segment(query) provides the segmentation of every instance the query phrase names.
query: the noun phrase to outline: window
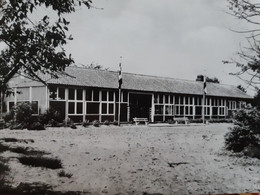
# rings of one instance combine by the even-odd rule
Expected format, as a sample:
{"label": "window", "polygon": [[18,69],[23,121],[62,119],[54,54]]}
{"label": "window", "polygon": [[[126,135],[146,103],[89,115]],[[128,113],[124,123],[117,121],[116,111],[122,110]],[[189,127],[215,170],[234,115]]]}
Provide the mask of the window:
{"label": "window", "polygon": [[163,105],[155,105],[155,114],[163,114]]}
{"label": "window", "polygon": [[95,89],[94,91],[93,89],[93,101],[99,101],[99,90]]}
{"label": "window", "polygon": [[87,103],[87,114],[99,114],[99,103]]}
{"label": "window", "polygon": [[173,96],[170,96],[170,104],[173,104]]}
{"label": "window", "polygon": [[159,94],[159,103],[162,104],[163,104],[163,95],[161,94]]}
{"label": "window", "polygon": [[32,110],[32,114],[39,114],[38,101],[32,101],[31,106]]}
{"label": "window", "polygon": [[127,94],[128,96],[127,92],[123,92],[123,102],[127,102]]}
{"label": "window", "polygon": [[83,90],[81,89],[77,89],[77,100],[82,100],[83,98]]}
{"label": "window", "polygon": [[113,114],[114,112],[114,104],[109,104],[109,114]]}
{"label": "window", "polygon": [[69,102],[69,109],[68,113],[71,114],[75,114],[75,102]]}
{"label": "window", "polygon": [[75,89],[69,88],[69,100],[75,100]]}
{"label": "window", "polygon": [[109,92],[109,101],[114,101],[114,92],[110,91]]}
{"label": "window", "polygon": [[159,103],[159,96],[160,95],[156,94],[154,96],[154,103]]}
{"label": "window", "polygon": [[58,99],[61,100],[65,100],[65,88],[58,88]]}
{"label": "window", "polygon": [[180,103],[182,106],[183,102],[183,96],[180,96]]}
{"label": "window", "polygon": [[172,106],[170,105],[166,105],[165,108],[165,115],[172,115]]}
{"label": "window", "polygon": [[107,103],[102,103],[102,114],[107,114]]}
{"label": "window", "polygon": [[49,88],[50,92],[49,98],[52,100],[57,100],[57,87],[50,86],[52,87]]}
{"label": "window", "polygon": [[77,105],[77,114],[82,114],[83,112],[83,103],[82,102],[78,102]]}
{"label": "window", "polygon": [[175,96],[175,104],[179,104],[179,99],[180,97],[179,96]]}
{"label": "window", "polygon": [[169,102],[169,96],[167,95],[165,95],[165,104],[168,104]]}
{"label": "window", "polygon": [[107,101],[107,91],[102,91],[102,101]]}
{"label": "window", "polygon": [[92,90],[88,88],[86,91],[86,101],[91,101],[92,99]]}

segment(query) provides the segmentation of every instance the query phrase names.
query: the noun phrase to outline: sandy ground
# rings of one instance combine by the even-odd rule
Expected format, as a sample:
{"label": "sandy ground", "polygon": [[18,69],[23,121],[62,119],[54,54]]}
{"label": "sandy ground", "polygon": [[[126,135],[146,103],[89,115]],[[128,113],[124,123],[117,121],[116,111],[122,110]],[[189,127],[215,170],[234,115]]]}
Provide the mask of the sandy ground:
{"label": "sandy ground", "polygon": [[[16,158],[12,158],[9,162],[11,169],[11,177],[14,186],[22,182],[42,182],[52,185],[55,190],[90,192],[94,194],[142,194],[146,192],[150,194],[156,193],[167,194],[191,194],[260,192],[260,160],[227,155],[224,149],[224,136],[231,124],[212,124],[204,126],[195,126],[197,125],[167,127],[125,126],[119,128],[114,126],[91,127],[74,129],[66,128],[49,128],[45,131],[30,131],[4,130],[0,131],[0,138],[34,139],[34,143],[6,143],[15,146],[33,147],[38,150],[42,150],[52,153],[46,156],[56,157],[62,160],[63,168],[56,170],[24,166]],[[57,173],[62,170],[74,175],[70,178],[59,177]],[[5,152],[0,155],[6,157],[17,157],[17,153]],[[168,163],[178,163],[171,167]]]}

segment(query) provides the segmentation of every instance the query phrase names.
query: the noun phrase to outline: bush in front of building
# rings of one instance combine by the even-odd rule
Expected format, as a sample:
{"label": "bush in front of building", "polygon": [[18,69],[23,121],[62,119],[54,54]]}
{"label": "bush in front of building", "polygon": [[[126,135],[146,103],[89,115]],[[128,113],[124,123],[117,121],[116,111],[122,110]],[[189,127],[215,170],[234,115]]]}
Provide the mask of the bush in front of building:
{"label": "bush in front of building", "polygon": [[4,116],[5,125],[7,128],[14,129],[23,129],[27,128],[29,124],[31,124],[35,121],[35,117],[31,116],[33,112],[31,107],[30,104],[24,102],[16,106],[16,108],[11,109],[11,111]]}
{"label": "bush in front of building", "polygon": [[100,126],[100,122],[98,120],[94,120],[93,123],[94,128],[95,127],[99,127]]}
{"label": "bush in front of building", "polygon": [[33,123],[28,125],[27,128],[27,130],[45,130],[45,129],[44,125],[39,122],[33,122]]}
{"label": "bush in front of building", "polygon": [[88,127],[90,124],[89,120],[85,120],[87,121],[82,122],[82,126],[84,127]]}
{"label": "bush in front of building", "polygon": [[114,120],[113,123],[113,125],[118,126],[118,121]]}
{"label": "bush in front of building", "polygon": [[111,123],[107,120],[105,120],[103,124],[107,126],[111,125],[109,124]]}
{"label": "bush in front of building", "polygon": [[234,127],[230,128],[230,132],[228,132],[225,136],[225,144],[227,149],[232,151],[235,152],[242,152],[246,155],[253,157],[256,157],[260,159],[260,110],[259,110],[255,108],[247,108],[239,110],[235,113],[234,118],[235,119],[234,123]]}
{"label": "bush in front of building", "polygon": [[45,114],[40,115],[39,118],[40,123],[47,125],[47,124],[53,127],[59,127],[61,122],[63,121],[61,116],[59,112],[56,110],[52,108],[50,108],[43,113]]}

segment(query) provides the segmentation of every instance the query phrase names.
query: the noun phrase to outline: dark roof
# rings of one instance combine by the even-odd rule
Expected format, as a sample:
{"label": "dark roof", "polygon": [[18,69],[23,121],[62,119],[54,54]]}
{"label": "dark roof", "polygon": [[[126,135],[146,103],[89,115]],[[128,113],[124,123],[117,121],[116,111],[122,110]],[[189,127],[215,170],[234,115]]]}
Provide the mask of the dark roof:
{"label": "dark roof", "polygon": [[[183,94],[202,95],[203,91],[203,82],[178,79],[163,77],[151,76],[138,74],[126,73],[122,73],[123,80],[122,89],[134,90],[141,91],[173,93]],[[84,68],[72,67],[66,68],[66,73],[72,76],[62,76],[57,79],[50,79],[46,82],[49,84],[56,84],[65,85],[82,86],[118,89],[118,72],[114,71],[100,70],[96,70]],[[252,98],[240,90],[236,87],[231,85],[218,84],[214,83],[207,83],[207,95],[212,96],[230,97],[241,98]]]}

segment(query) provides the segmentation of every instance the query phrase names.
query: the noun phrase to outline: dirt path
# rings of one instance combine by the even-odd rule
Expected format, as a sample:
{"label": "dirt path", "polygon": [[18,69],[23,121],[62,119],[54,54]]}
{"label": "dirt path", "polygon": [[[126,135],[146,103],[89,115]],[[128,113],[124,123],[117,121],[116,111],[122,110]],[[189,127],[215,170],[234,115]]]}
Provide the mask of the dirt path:
{"label": "dirt path", "polygon": [[[211,124],[206,126],[172,127],[165,127],[125,126],[120,128],[112,126],[108,127],[103,126],[99,128],[90,127],[86,128],[71,129],[57,128],[39,132],[35,131],[12,131],[6,130],[0,131],[0,138],[9,137],[23,139],[33,139],[35,143],[8,143],[14,145],[32,147],[36,149],[50,152],[52,156],[61,159],[65,171],[74,175],[70,178],[59,177],[57,174],[60,170],[53,170],[24,166],[15,158],[11,159],[9,164],[12,168],[11,173],[13,180],[13,185],[17,185],[21,182],[33,182],[37,181],[51,184],[57,190],[66,191],[70,190],[103,194],[141,194],[144,192],[151,193],[174,194],[198,194],[215,193],[256,192],[260,192],[260,162],[256,159],[250,159],[226,156],[222,149],[224,145],[224,135],[228,130],[229,124]],[[6,152],[1,155],[7,157],[15,157],[17,154]]]}

